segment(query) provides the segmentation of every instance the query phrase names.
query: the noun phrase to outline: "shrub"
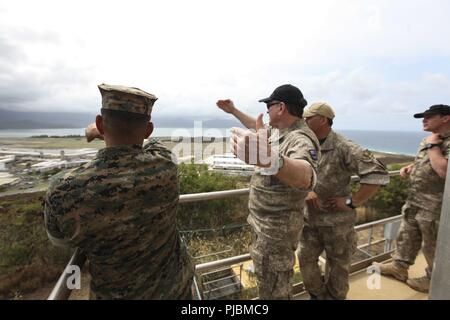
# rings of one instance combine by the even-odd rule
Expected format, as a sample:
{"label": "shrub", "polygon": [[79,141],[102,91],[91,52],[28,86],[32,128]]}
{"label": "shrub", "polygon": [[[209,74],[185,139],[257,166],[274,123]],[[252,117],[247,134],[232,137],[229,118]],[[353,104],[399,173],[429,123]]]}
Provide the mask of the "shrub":
{"label": "shrub", "polygon": [[8,244],[8,246],[2,246],[0,249],[0,267],[4,267],[19,266],[26,264],[30,262],[30,255],[31,251],[29,247],[26,246],[22,243],[14,243],[12,244]]}
{"label": "shrub", "polygon": [[38,194],[22,195],[2,198],[0,204],[2,210],[0,216],[0,298],[10,298],[37,289],[46,283],[55,281],[69,259],[73,250],[68,248],[61,248],[53,246],[50,242],[45,231],[43,219],[42,196]]}
{"label": "shrub", "polygon": [[[248,196],[237,197],[207,201],[201,201],[190,203],[180,204],[178,208],[178,224],[180,229],[193,228],[215,228],[237,222],[243,222],[248,214],[247,207]],[[245,187],[248,182],[246,177],[232,177],[209,171],[207,165],[180,164],[179,168],[180,182],[180,194],[197,193],[227,190]]]}
{"label": "shrub", "polygon": [[[378,211],[375,220],[401,214],[401,208],[405,202],[407,197],[407,190],[409,185],[409,181],[407,178],[403,178],[399,176],[390,177],[390,182],[387,186],[381,187],[375,195],[367,202],[366,207]],[[406,164],[401,163],[397,164],[392,164],[387,168],[391,171],[398,170]],[[352,192],[355,192],[358,187],[358,183],[354,183],[352,187]]]}
{"label": "shrub", "polygon": [[401,208],[405,202],[407,197],[407,189],[409,184],[408,179],[397,176],[395,177],[391,177],[390,183],[387,186],[380,188],[376,195],[368,201],[367,206],[374,208],[378,211],[378,219],[401,214]]}

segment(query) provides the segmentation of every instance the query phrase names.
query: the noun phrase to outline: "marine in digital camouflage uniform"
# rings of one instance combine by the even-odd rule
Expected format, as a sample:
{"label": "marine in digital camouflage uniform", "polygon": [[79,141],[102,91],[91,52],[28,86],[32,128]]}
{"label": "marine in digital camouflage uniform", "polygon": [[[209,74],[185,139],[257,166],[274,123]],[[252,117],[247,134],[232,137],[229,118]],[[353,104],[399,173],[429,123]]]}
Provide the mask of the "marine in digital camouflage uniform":
{"label": "marine in digital camouflage uniform", "polygon": [[[421,141],[414,163],[401,169],[401,176],[410,175],[410,185],[406,202],[402,209],[403,216],[397,240],[397,249],[393,256],[393,262],[387,265],[377,264],[382,274],[393,276],[402,282],[406,281],[409,286],[417,291],[428,292],[430,283],[438,232],[448,160],[450,149],[450,106],[444,105],[434,105],[424,112],[415,114],[414,118],[423,118],[423,130],[434,133]],[[412,279],[408,279],[408,268],[413,264],[421,248],[427,263],[426,276]]]}
{"label": "marine in digital camouflage uniform", "polygon": [[[325,103],[315,103],[305,110],[304,116],[308,125],[316,134],[320,141],[322,157],[319,162],[318,169],[317,183],[313,191],[308,195],[305,213],[305,221],[301,236],[298,256],[304,284],[306,289],[313,299],[345,299],[349,288],[348,280],[351,257],[355,251],[357,238],[354,228],[356,217],[355,206],[363,203],[373,195],[381,185],[389,184],[389,176],[384,165],[377,160],[370,151],[365,150],[355,143],[336,133],[331,128],[335,114],[331,107]],[[359,175],[361,188],[353,196],[351,192],[351,175]],[[326,256],[326,271],[323,278],[318,263],[318,258],[325,250]]]}
{"label": "marine in digital camouflage uniform", "polygon": [[[313,132],[309,129],[301,118],[306,101],[299,89],[291,85],[284,85],[277,88],[270,97],[259,101],[266,103],[272,128],[269,134],[268,142],[279,161],[276,169],[257,166],[251,179],[249,201],[249,212],[248,221],[252,228],[252,241],[250,252],[254,265],[260,299],[292,299],[293,295],[292,288],[293,267],[295,262],[295,251],[298,241],[303,218],[303,209],[307,193],[315,184],[315,171],[320,154],[319,144]],[[262,113],[257,120],[246,115],[237,110],[231,100],[220,100],[217,104],[222,110],[234,114],[248,129],[258,129],[258,120],[262,127]],[[310,172],[310,176],[301,185],[299,181],[306,172]],[[231,137],[232,146],[235,138],[234,133]],[[241,135],[250,134],[248,130]],[[239,142],[234,146],[239,148]]]}
{"label": "marine in digital camouflage uniform", "polygon": [[[193,266],[176,227],[176,216],[179,193],[177,166],[172,160],[172,154],[167,148],[155,141],[150,141],[143,146],[142,141],[151,134],[153,128],[149,120],[156,97],[139,89],[121,86],[99,85],[102,96],[102,117],[97,115],[97,125],[91,125],[87,131],[88,141],[96,137],[105,139],[107,147],[99,151],[94,159],[81,167],[59,174],[52,179],[45,198],[45,226],[49,237],[54,244],[81,248],[89,261],[89,270],[91,277],[90,299],[190,299],[193,274]],[[127,132],[136,122],[141,128],[141,134]],[[129,135],[138,137],[131,145]],[[117,118],[123,126],[117,129]]]}

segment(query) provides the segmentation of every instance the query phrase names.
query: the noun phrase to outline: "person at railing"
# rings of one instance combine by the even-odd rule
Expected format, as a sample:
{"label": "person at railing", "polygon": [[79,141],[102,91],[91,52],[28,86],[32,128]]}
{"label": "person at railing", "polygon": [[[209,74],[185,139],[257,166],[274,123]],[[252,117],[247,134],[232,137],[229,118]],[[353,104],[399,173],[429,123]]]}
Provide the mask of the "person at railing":
{"label": "person at railing", "polygon": [[231,100],[219,100],[216,105],[226,112],[233,114],[249,129],[256,129],[252,131],[233,127],[230,142],[233,153],[245,162],[256,166],[250,185],[248,221],[252,228],[252,241],[250,252],[254,265],[260,299],[291,299],[293,295],[293,268],[295,261],[295,250],[298,242],[307,192],[315,185],[317,163],[320,156],[319,143],[313,132],[309,129],[302,118],[303,108],[308,104],[299,89],[291,85],[283,85],[275,89],[271,96],[259,101],[266,103],[271,129],[263,125],[262,114],[254,118],[238,110]]}
{"label": "person at railing", "polygon": [[45,226],[50,240],[57,245],[68,245],[81,248],[88,259],[91,278],[90,299],[190,299],[193,276],[193,266],[176,227],[176,214],[179,196],[178,172],[170,151],[161,144],[151,140],[143,146],[144,139],[150,137],[154,125],[150,122],[152,108],[157,98],[153,95],[136,88],[103,84],[99,86],[102,97],[102,109],[95,122],[86,128],[86,137],[89,142],[96,138],[104,140],[107,147],[100,150],[92,161],[80,167],[55,177],[51,182],[45,198]]}
{"label": "person at railing", "polygon": [[[427,293],[429,290],[440,219],[450,148],[450,105],[434,105],[425,111],[414,115],[415,118],[423,118],[423,130],[433,133],[421,141],[418,153],[413,163],[400,169],[400,176],[410,176],[410,185],[406,202],[402,209],[403,217],[397,239],[397,249],[393,256],[393,262],[388,264],[376,264],[382,274],[391,276],[403,282],[415,290]],[[421,248],[427,262],[426,275],[418,278],[408,279],[408,270],[415,260]]]}
{"label": "person at railing", "polygon": [[[309,192],[306,202],[304,227],[301,234],[298,257],[305,287],[312,299],[345,299],[349,289],[349,269],[351,262],[351,258],[356,248],[356,234],[354,228],[356,220],[356,207],[360,206],[373,196],[381,186],[389,184],[389,175],[384,165],[374,157],[372,153],[332,130],[333,121],[335,114],[333,110],[327,103],[319,102],[311,105],[304,113],[304,117],[307,124],[316,135],[320,143],[322,156],[319,162],[317,183],[313,191]],[[360,177],[360,188],[352,195],[351,190],[351,176],[354,174]],[[323,278],[317,261],[324,250],[326,254],[326,270]]]}

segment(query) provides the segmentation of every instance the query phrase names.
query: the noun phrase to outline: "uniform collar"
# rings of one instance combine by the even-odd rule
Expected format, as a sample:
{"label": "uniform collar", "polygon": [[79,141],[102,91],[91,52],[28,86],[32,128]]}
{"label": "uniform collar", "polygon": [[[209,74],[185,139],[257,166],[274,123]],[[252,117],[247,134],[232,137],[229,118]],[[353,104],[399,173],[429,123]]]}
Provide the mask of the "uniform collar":
{"label": "uniform collar", "polygon": [[290,127],[281,129],[278,129],[279,137],[278,135],[278,140],[282,140],[288,133],[294,130],[303,129],[307,126],[303,118],[298,120],[296,120]]}
{"label": "uniform collar", "polygon": [[332,150],[335,148],[336,137],[337,138],[336,134],[332,129],[321,146],[321,150],[323,151],[327,151]]}
{"label": "uniform collar", "polygon": [[441,134],[440,133],[440,137],[444,139],[449,138],[450,136],[450,131],[445,132],[447,133]]}
{"label": "uniform collar", "polygon": [[136,154],[141,153],[143,149],[142,145],[134,144],[136,145],[124,145],[109,147],[104,148],[98,151],[97,156],[97,158],[101,158],[105,159],[124,155],[131,154]]}

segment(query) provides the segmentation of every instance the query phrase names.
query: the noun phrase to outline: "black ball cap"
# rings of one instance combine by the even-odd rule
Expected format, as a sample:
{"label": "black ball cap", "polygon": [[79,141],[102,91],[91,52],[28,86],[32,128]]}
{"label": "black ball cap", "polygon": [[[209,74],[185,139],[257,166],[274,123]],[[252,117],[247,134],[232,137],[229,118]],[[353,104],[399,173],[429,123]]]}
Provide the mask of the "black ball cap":
{"label": "black ball cap", "polygon": [[301,91],[296,87],[290,84],[286,84],[280,86],[276,88],[272,94],[267,98],[259,100],[259,102],[268,103],[274,101],[278,101],[298,106],[303,108],[307,105],[307,101],[305,100]]}
{"label": "black ball cap", "polygon": [[421,113],[414,114],[414,118],[424,118],[425,116],[432,115],[438,115],[436,114],[443,115],[450,115],[450,106],[441,104],[437,105],[434,105],[425,111]]}

